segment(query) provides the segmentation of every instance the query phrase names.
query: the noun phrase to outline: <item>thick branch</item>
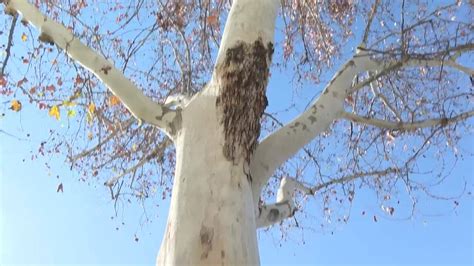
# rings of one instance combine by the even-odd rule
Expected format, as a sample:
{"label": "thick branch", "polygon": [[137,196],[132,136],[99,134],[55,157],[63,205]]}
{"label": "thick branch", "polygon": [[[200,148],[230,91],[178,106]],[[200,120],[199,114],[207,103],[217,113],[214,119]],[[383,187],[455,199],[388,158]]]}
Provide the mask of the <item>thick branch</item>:
{"label": "thick branch", "polygon": [[[421,66],[440,67],[450,67],[462,72],[470,76],[474,76],[474,69],[463,66],[456,62],[454,57],[446,57],[446,54],[453,52],[465,52],[474,50],[474,44],[465,44],[454,47],[441,53],[422,55],[408,55],[402,60],[398,60],[380,61],[369,58],[370,52],[375,52],[372,50],[367,50],[362,47],[359,47],[360,51],[359,56],[363,57],[367,67],[366,71],[374,70],[375,74],[351,87],[348,92],[350,94],[368,85],[381,77],[386,75],[391,72],[398,69],[404,68]],[[375,51],[378,53],[385,53],[382,51]]]}
{"label": "thick branch", "polygon": [[354,114],[353,113],[345,112],[342,113],[342,118],[355,122],[382,128],[393,130],[409,131],[436,126],[439,125],[443,126],[447,125],[467,119],[474,116],[474,110],[460,114],[450,118],[429,119],[420,121],[412,122],[394,122],[372,118],[365,117]]}
{"label": "thick branch", "polygon": [[383,170],[368,172],[363,172],[355,173],[352,175],[345,176],[338,178],[332,179],[327,182],[322,183],[311,188],[311,190],[313,194],[317,192],[322,189],[324,189],[336,184],[340,184],[347,183],[356,179],[365,177],[370,176],[382,176],[395,173],[399,171],[398,170],[394,168],[388,168],[384,170]]}
{"label": "thick branch", "polygon": [[23,20],[27,21],[36,27],[40,32],[39,40],[52,44],[55,44],[62,49],[74,60],[90,71],[106,85],[122,102],[126,107],[136,118],[159,127],[169,134],[174,134],[173,122],[177,115],[175,111],[168,109],[153,101],[148,97],[134,84],[124,76],[122,72],[112,65],[114,64],[84,44],[62,25],[45,16],[33,5],[24,0],[11,0],[7,2],[8,9],[18,12],[23,16]]}
{"label": "thick branch", "polygon": [[[251,170],[254,183],[254,198],[258,198],[261,190],[275,170],[282,164],[321,133],[328,129],[332,122],[344,115],[343,105],[345,96],[368,85],[372,82],[394,70],[406,67],[431,65],[432,66],[440,66],[444,65],[452,67],[469,74],[473,71],[461,66],[451,59],[443,60],[447,53],[474,50],[474,45],[464,44],[449,49],[443,53],[435,53],[424,56],[420,55],[408,55],[404,60],[379,60],[371,58],[370,51],[360,46],[353,58],[344,64],[319,97],[308,109],[291,122],[266,137],[260,144],[256,150],[251,165]],[[357,74],[367,71],[377,73],[353,87],[352,81]],[[374,123],[399,130],[399,123],[371,120]],[[424,121],[420,126],[424,127],[446,123],[446,119]],[[471,116],[470,112],[454,118],[447,118],[448,123],[456,122]],[[408,128],[416,128],[420,124],[402,124]],[[351,115],[351,118],[361,122],[366,120]]]}
{"label": "thick branch", "polygon": [[240,42],[248,43],[252,43],[259,39],[266,45],[268,42],[273,43],[274,41],[275,21],[280,5],[280,1],[274,0],[262,0],[258,1],[252,0],[240,0],[233,2],[231,9],[229,13],[216,60],[216,67],[223,60],[228,49],[233,47]]}
{"label": "thick branch", "polygon": [[287,178],[283,178],[278,189],[277,199],[275,204],[268,205],[264,205],[259,209],[259,213],[257,217],[257,228],[261,228],[270,226],[279,223],[285,219],[292,217],[297,210],[294,201],[294,193],[296,189],[306,195],[314,195],[319,191],[327,188],[333,185],[347,183],[360,178],[371,176],[384,176],[389,174],[393,174],[399,171],[395,168],[386,168],[388,169],[375,171],[354,173],[353,175],[344,176],[339,178],[332,179],[328,181],[312,187],[311,188],[293,179]]}
{"label": "thick branch", "polygon": [[301,183],[293,179],[285,177],[281,180],[279,190],[278,188],[276,203],[269,205],[263,205],[259,210],[256,223],[258,228],[267,227],[280,222],[285,219],[293,216],[297,209],[296,209],[294,201],[294,195],[295,189],[307,195],[312,195],[315,193],[313,191],[305,186]]}
{"label": "thick branch", "polygon": [[474,69],[469,68],[462,65],[461,65],[455,61],[450,59],[446,60],[440,59],[411,59],[407,61],[407,66],[441,66],[450,67],[465,73],[466,74],[472,76],[474,75]]}
{"label": "thick branch", "polygon": [[384,67],[380,67],[382,69],[375,74],[366,79],[361,82],[355,84],[349,89],[348,93],[350,94],[368,85],[381,77],[386,75],[390,72],[400,68],[404,65],[400,62],[396,62],[394,63],[388,64]]}
{"label": "thick branch", "polygon": [[251,163],[251,171],[253,179],[254,198],[259,198],[260,190],[267,182],[269,178],[277,168],[307,144],[318,135],[327,130],[332,123],[338,118],[343,111],[343,105],[346,94],[346,90],[350,88],[354,77],[358,73],[367,69],[368,57],[355,56],[343,65],[338,73],[336,74],[320,96],[312,104],[308,109],[289,123],[268,136],[262,141],[255,151],[253,159]]}
{"label": "thick branch", "polygon": [[[219,66],[223,64],[228,52],[232,49],[242,44],[253,44],[258,40],[266,47],[269,45],[273,46],[276,18],[280,5],[280,1],[274,0],[239,0],[233,2],[228,15],[215,63],[212,79],[219,79],[220,76],[217,70]],[[217,94],[221,86],[207,86],[203,93]]]}
{"label": "thick branch", "polygon": [[380,5],[380,0],[375,0],[375,1],[370,12],[367,23],[364,33],[362,41],[360,46],[364,47],[367,45],[368,37],[372,23],[374,17],[377,10],[379,3]]}

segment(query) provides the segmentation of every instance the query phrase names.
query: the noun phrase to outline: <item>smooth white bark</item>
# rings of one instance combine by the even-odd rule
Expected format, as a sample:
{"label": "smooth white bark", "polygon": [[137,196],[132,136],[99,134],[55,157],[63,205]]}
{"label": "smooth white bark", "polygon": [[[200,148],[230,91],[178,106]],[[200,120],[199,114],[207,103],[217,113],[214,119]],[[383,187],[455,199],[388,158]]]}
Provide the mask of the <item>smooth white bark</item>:
{"label": "smooth white bark", "polygon": [[[265,45],[274,42],[275,23],[277,14],[280,7],[280,0],[234,0],[227,19],[215,64],[215,68],[224,60],[227,50],[242,42],[249,44],[252,44],[259,39]],[[217,91],[212,91],[212,89],[219,89],[219,86],[208,86],[206,90],[203,93],[217,94]],[[216,72],[214,68],[212,80],[216,79]]]}
{"label": "smooth white bark", "polygon": [[223,34],[216,61],[216,66],[224,59],[226,51],[230,48],[234,47],[238,42],[252,43],[259,39],[265,44],[269,42],[273,43],[274,41],[275,23],[280,5],[280,0],[235,0],[233,2]]}
{"label": "smooth white bark", "polygon": [[175,140],[177,157],[173,191],[167,226],[165,234],[157,261],[157,265],[255,265],[259,263],[254,207],[250,184],[247,180],[242,163],[237,165],[225,158],[222,149],[224,141],[223,130],[218,120],[215,102],[217,97],[206,95],[200,95],[187,105],[182,114],[182,130],[178,132]]}

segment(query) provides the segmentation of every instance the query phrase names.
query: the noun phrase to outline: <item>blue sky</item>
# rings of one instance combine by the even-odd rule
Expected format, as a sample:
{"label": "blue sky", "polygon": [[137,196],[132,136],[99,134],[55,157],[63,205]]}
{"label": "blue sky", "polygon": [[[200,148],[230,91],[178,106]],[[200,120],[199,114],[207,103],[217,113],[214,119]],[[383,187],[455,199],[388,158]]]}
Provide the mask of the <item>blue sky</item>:
{"label": "blue sky", "polygon": [[[1,134],[1,202],[0,265],[28,264],[32,265],[41,264],[53,265],[70,264],[111,264],[152,265],[160,243],[166,217],[166,207],[160,210],[158,219],[150,224],[140,225],[141,206],[130,206],[125,209],[123,217],[110,218],[115,215],[106,190],[101,187],[96,188],[77,182],[72,174],[65,172],[60,181],[53,175],[49,176],[44,166],[34,162],[21,162],[28,150],[24,148],[25,145]],[[462,200],[456,212],[448,213],[438,217],[420,217],[414,220],[402,221],[395,221],[383,218],[376,223],[368,216],[354,215],[348,224],[342,225],[332,234],[328,232],[305,232],[303,246],[301,233],[295,231],[290,240],[280,243],[277,233],[260,233],[259,237],[262,265],[286,265],[297,264],[322,265],[473,265],[473,208],[472,199]],[[466,162],[463,167],[459,167],[453,176],[473,173],[473,165]],[[64,193],[55,193],[58,182],[64,183]],[[359,204],[370,206],[370,201]],[[135,235],[140,239],[137,243],[134,239]]]}
{"label": "blue sky", "polygon": [[[65,126],[50,117],[44,112],[38,112],[35,107],[25,105],[20,113],[11,113],[2,99],[1,112],[8,114],[0,119],[0,230],[0,265],[81,265],[85,264],[92,265],[153,265],[161,240],[167,215],[167,202],[152,198],[145,208],[152,223],[143,223],[143,207],[136,203],[126,204],[116,216],[108,190],[99,183],[88,184],[77,181],[79,175],[72,173],[62,157],[42,158],[34,161],[30,160],[31,151],[35,152],[40,142],[48,138],[48,129]],[[262,265],[293,265],[297,264],[316,265],[474,265],[474,220],[474,208],[472,196],[463,197],[458,207],[453,211],[453,201],[426,201],[420,206],[423,213],[437,214],[428,216],[418,212],[413,219],[399,220],[381,215],[377,222],[373,222],[373,214],[380,214],[380,208],[370,196],[370,192],[366,191],[365,196],[359,197],[352,209],[351,218],[347,224],[336,224],[332,228],[322,230],[316,225],[319,213],[315,213],[315,230],[291,231],[287,240],[281,241],[278,229],[258,233]],[[277,109],[281,102],[294,97],[307,99],[313,91],[307,91],[298,96],[292,94],[287,78],[280,73],[274,73],[269,88],[271,107]],[[472,192],[474,167],[472,157],[459,162],[449,178],[464,178],[470,181],[467,190]],[[442,188],[446,194],[455,194],[460,191],[458,182],[447,182]],[[467,151],[474,151],[474,139],[466,137],[460,145]],[[55,192],[59,183],[64,183],[64,193]],[[151,207],[157,203],[160,207]],[[47,168],[45,162],[52,167]]]}

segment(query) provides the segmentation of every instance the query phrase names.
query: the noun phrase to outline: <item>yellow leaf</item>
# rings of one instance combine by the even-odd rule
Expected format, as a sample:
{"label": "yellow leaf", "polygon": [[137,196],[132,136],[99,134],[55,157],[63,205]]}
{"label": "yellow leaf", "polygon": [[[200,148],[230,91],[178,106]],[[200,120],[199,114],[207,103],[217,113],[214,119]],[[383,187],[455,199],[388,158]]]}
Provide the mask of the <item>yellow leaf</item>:
{"label": "yellow leaf", "polygon": [[21,37],[21,40],[25,42],[26,42],[28,38],[26,34],[24,32]]}
{"label": "yellow leaf", "polygon": [[92,140],[93,136],[94,135],[90,132],[88,132],[87,136],[89,140]]}
{"label": "yellow leaf", "polygon": [[88,106],[86,116],[87,114],[86,119],[88,123],[88,124],[92,124],[94,116],[94,114],[96,107],[94,103],[92,101]]}
{"label": "yellow leaf", "polygon": [[112,106],[116,105],[120,103],[120,99],[117,96],[113,95],[109,97],[109,105]]}
{"label": "yellow leaf", "polygon": [[16,112],[18,112],[22,109],[22,105],[20,101],[16,100],[12,100],[11,103],[10,109]]}
{"label": "yellow leaf", "polygon": [[80,96],[81,96],[81,91],[78,90],[73,93],[75,94],[71,96],[69,100],[70,101],[72,101],[76,99]]}
{"label": "yellow leaf", "polygon": [[56,118],[58,121],[60,118],[60,112],[58,106],[55,105],[51,107],[49,111],[49,115]]}
{"label": "yellow leaf", "polygon": [[76,115],[76,111],[74,110],[68,110],[67,116],[69,117],[67,118],[71,118],[74,117]]}
{"label": "yellow leaf", "polygon": [[76,103],[71,101],[65,100],[64,102],[63,100],[63,105],[67,107],[71,107],[76,106]]}
{"label": "yellow leaf", "polygon": [[88,105],[88,110],[91,115],[94,114],[95,110],[95,108],[96,108],[94,103],[93,102]]}

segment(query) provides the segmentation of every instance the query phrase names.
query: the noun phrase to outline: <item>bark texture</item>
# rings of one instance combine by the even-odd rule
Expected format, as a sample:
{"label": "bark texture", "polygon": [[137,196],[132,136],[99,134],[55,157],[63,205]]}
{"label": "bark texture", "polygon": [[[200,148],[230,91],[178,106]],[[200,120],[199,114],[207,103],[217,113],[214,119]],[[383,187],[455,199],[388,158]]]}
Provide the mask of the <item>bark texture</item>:
{"label": "bark texture", "polygon": [[224,154],[227,159],[237,163],[237,158],[242,156],[247,164],[249,163],[251,156],[257,145],[257,141],[260,134],[261,118],[268,103],[266,96],[266,87],[268,82],[269,68],[273,51],[273,44],[270,42],[265,45],[262,42],[261,37],[252,44],[247,44],[243,42],[239,42],[233,47],[228,49],[223,62],[217,66],[217,73],[221,92],[217,99],[216,103],[219,109],[222,114],[220,120],[224,128],[225,141],[224,148]]}

